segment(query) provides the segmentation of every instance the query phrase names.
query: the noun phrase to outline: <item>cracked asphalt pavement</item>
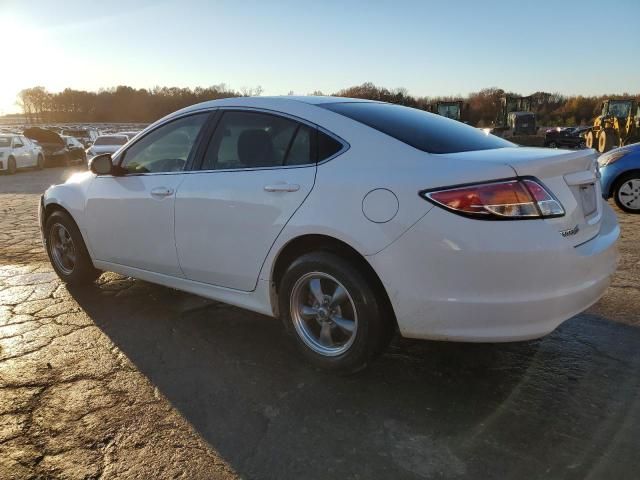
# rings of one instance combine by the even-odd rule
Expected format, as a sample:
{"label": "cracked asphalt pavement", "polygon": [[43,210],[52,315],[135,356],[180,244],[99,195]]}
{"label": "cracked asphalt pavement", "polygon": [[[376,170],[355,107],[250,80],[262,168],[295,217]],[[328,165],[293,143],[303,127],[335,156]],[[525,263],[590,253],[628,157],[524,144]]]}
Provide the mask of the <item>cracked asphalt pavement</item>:
{"label": "cracked asphalt pavement", "polygon": [[59,168],[0,177],[0,479],[167,478],[203,479],[260,478],[401,478],[411,479],[434,478],[637,478],[640,466],[640,218],[618,212],[622,227],[621,263],[613,284],[603,299],[590,310],[569,320],[551,335],[536,341],[493,346],[399,340],[367,372],[347,378],[322,373],[301,362],[276,320],[148,283],[105,272],[95,287],[69,291],[53,273],[40,242],[37,218],[38,197],[45,187],[68,176],[71,171]]}

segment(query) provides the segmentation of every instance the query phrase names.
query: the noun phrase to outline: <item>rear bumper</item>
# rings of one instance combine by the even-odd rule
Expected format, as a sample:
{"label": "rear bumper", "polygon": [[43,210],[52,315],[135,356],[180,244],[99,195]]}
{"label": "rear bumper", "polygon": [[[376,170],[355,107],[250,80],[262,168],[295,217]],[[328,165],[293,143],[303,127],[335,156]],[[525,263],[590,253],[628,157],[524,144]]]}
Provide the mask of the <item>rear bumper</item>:
{"label": "rear bumper", "polygon": [[574,247],[545,221],[509,222],[485,222],[466,219],[435,208],[398,240],[381,252],[368,259],[380,275],[390,297],[402,335],[411,338],[480,342],[499,342],[525,340],[543,336],[551,332],[563,322],[592,305],[603,295],[615,270],[618,256],[616,245],[619,229],[615,215],[609,206],[603,204],[603,220],[599,234],[584,244]]}

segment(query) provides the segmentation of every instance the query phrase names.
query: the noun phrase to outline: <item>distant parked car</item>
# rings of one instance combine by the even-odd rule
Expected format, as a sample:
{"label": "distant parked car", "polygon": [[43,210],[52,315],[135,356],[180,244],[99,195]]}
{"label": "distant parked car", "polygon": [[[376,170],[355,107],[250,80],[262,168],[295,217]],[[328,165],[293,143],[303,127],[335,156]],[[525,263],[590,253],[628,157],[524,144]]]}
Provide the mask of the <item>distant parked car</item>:
{"label": "distant parked car", "polygon": [[32,167],[43,168],[45,160],[41,147],[34,143],[24,136],[8,134],[0,134],[0,170],[10,174],[15,173],[18,168]]}
{"label": "distant parked car", "polygon": [[609,151],[598,158],[598,162],[601,174],[601,183],[603,195],[607,199],[612,197],[619,208],[628,213],[640,214],[640,143],[636,143]]}
{"label": "distant parked car", "polygon": [[83,145],[85,149],[91,146],[99,136],[98,130],[91,128],[64,128],[61,133],[63,135],[71,136],[79,140]]}
{"label": "distant parked car", "polygon": [[141,133],[138,131],[124,131],[122,132],[118,132],[118,135],[124,135],[128,137],[129,139],[130,140],[134,138],[138,133]]}
{"label": "distant parked car", "polygon": [[92,158],[97,155],[105,153],[115,153],[119,148],[127,143],[130,139],[125,135],[117,134],[112,135],[103,135],[98,137],[93,144],[93,145],[86,150],[86,154],[87,158]]}
{"label": "distant parked car", "polygon": [[79,140],[75,138],[70,136],[62,135],[62,137],[67,146],[69,159],[73,162],[75,160],[82,163],[86,163],[87,157],[83,144]]}
{"label": "distant parked car", "polygon": [[24,136],[36,142],[42,148],[44,155],[44,166],[48,167],[55,166],[65,166],[71,164],[78,158],[78,154],[69,150],[67,143],[63,137],[55,132],[50,130],[37,127],[32,127],[24,130]]}
{"label": "distant parked car", "polygon": [[574,148],[585,148],[586,146],[584,135],[588,128],[589,127],[559,127],[546,130],[545,137],[544,146],[551,148],[567,147]]}

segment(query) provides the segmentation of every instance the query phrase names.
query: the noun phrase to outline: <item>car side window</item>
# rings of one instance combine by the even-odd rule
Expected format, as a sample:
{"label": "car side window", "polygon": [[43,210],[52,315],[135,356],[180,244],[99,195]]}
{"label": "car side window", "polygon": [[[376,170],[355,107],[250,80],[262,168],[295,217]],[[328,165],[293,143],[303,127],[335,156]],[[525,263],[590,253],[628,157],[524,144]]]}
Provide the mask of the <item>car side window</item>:
{"label": "car side window", "polygon": [[195,146],[198,135],[209,115],[209,112],[187,116],[175,120],[156,129],[143,137],[125,151],[120,165],[129,174],[179,172],[185,169],[187,161]]}
{"label": "car side window", "polygon": [[23,143],[22,142],[19,138],[20,137],[14,137],[13,144],[13,148],[19,148],[23,147]]}
{"label": "car side window", "polygon": [[341,142],[330,136],[320,131],[318,133],[318,147],[317,145],[318,153],[318,161],[320,162],[329,158],[341,151],[344,146]]}
{"label": "car side window", "polygon": [[293,120],[274,115],[254,112],[228,111],[223,114],[209,143],[202,166],[202,170],[239,169],[273,167],[293,165],[304,165],[316,163],[312,143],[314,129]]}

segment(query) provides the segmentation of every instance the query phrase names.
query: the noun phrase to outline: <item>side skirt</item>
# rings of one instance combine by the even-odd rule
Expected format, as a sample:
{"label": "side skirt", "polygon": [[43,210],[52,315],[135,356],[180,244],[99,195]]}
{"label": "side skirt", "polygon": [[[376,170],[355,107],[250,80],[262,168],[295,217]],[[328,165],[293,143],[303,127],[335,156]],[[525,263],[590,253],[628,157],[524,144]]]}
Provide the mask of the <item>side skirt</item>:
{"label": "side skirt", "polygon": [[259,280],[254,291],[248,292],[212,285],[140,269],[103,261],[93,260],[94,266],[98,269],[117,273],[190,293],[265,315],[273,317],[273,313],[270,301],[270,290],[268,281]]}

